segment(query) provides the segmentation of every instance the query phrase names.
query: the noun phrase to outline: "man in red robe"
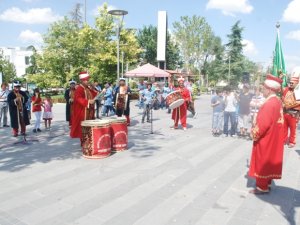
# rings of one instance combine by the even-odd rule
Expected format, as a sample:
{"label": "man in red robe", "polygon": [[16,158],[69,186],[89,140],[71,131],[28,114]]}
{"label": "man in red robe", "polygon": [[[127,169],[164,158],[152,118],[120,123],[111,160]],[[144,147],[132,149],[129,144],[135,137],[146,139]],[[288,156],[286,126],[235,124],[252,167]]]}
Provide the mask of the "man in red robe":
{"label": "man in red robe", "polygon": [[299,77],[291,77],[290,81],[289,86],[284,89],[282,95],[282,99],[284,107],[284,134],[285,142],[288,143],[288,147],[291,148],[295,147],[296,141],[296,133],[297,125],[299,114],[299,110],[300,102],[296,100],[294,90],[297,85],[299,82]]}
{"label": "man in red robe", "polygon": [[73,107],[73,111],[71,121],[72,121],[70,134],[71,138],[82,138],[81,122],[85,120],[90,120],[94,119],[95,111],[95,107],[94,105],[95,101],[94,99],[97,94],[97,92],[94,88],[90,86],[88,82],[90,77],[88,73],[86,72],[81,72],[79,76],[80,81],[81,81],[80,85],[76,88],[74,98]]}
{"label": "man in red robe", "polygon": [[188,89],[184,86],[184,79],[185,78],[181,77],[178,79],[178,83],[179,87],[174,90],[179,91],[180,91],[181,94],[183,99],[184,99],[184,104],[181,105],[181,106],[174,109],[173,110],[172,114],[172,118],[174,121],[174,126],[171,128],[174,129],[178,129],[178,125],[179,121],[180,120],[183,130],[186,130],[187,128],[187,122],[186,124],[187,116],[187,111],[188,105],[191,99],[190,93]]}
{"label": "man in red robe", "polygon": [[264,194],[269,192],[272,180],[273,179],[281,179],[284,143],[283,132],[284,134],[284,125],[283,110],[281,100],[275,94],[281,90],[282,80],[272,75],[267,75],[266,81],[264,83],[263,94],[266,99],[264,104],[260,108],[256,118],[254,120],[254,125],[251,131],[251,133],[253,140],[253,144],[251,160],[249,172],[249,176],[256,179],[256,188],[249,193],[258,194]]}

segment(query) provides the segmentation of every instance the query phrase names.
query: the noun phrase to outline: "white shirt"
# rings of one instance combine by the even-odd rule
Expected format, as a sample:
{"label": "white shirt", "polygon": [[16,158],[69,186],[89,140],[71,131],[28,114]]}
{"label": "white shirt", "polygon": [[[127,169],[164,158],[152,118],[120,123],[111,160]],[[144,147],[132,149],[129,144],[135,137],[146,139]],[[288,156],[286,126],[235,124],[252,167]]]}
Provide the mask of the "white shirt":
{"label": "white shirt", "polygon": [[230,112],[236,112],[236,109],[237,101],[235,97],[233,92],[232,92],[226,97],[225,98],[225,111]]}

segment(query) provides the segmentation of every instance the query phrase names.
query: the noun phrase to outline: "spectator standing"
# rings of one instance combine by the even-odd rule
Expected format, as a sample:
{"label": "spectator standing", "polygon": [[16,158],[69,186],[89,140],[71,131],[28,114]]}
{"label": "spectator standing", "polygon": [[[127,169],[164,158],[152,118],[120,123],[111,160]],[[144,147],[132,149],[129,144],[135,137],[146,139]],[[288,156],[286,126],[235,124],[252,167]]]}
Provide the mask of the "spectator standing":
{"label": "spectator standing", "polygon": [[43,119],[45,123],[45,128],[46,130],[50,130],[51,128],[51,122],[53,118],[52,110],[53,104],[53,102],[50,95],[46,95],[46,99],[43,102],[44,111],[43,115]]}
{"label": "spectator standing", "polygon": [[222,129],[223,117],[225,105],[223,96],[221,90],[216,90],[216,95],[212,97],[211,101],[211,105],[213,108],[212,128],[212,132],[213,136],[219,136],[221,133]]}
{"label": "spectator standing", "polygon": [[32,112],[34,113],[36,120],[34,126],[33,132],[35,133],[37,132],[41,132],[40,126],[42,113],[42,100],[40,94],[40,92],[38,88],[35,88],[34,91],[34,93],[31,100],[32,100]]}
{"label": "spectator standing", "polygon": [[2,83],[1,85],[0,98],[0,126],[3,119],[3,127],[9,127],[8,122],[7,116],[8,112],[8,106],[7,97],[9,93],[8,88],[7,90],[7,85],[6,83]]}
{"label": "spectator standing", "polygon": [[250,105],[250,109],[251,125],[253,125],[253,123],[260,108],[263,104],[265,100],[265,99],[262,93],[262,87],[256,87],[255,90],[255,92],[251,100]]}
{"label": "spectator standing", "polygon": [[113,103],[112,104],[113,100],[113,91],[109,84],[107,84],[109,83],[105,84],[105,90],[103,94],[104,94],[104,105],[102,113],[104,117],[104,115],[108,116],[109,113],[113,114],[114,112],[113,105],[112,107]]}
{"label": "spectator standing", "polygon": [[237,98],[235,92],[229,89],[230,90],[226,91],[225,97],[225,101],[224,120],[224,125],[223,132],[226,137],[227,137],[229,133],[228,130],[228,125],[230,119],[230,126],[231,124],[230,132],[230,136],[234,137],[236,132],[236,116],[237,102]]}
{"label": "spectator standing", "polygon": [[249,88],[250,88],[248,84],[246,84],[243,86],[243,90],[242,92],[239,96],[239,111],[238,122],[240,130],[240,135],[241,137],[245,137],[249,134],[248,133],[250,126],[250,103],[252,99],[252,95],[249,92]]}
{"label": "spectator standing", "polygon": [[153,99],[155,96],[155,92],[151,90],[152,86],[152,84],[150,83],[147,84],[147,89],[144,89],[142,93],[142,97],[144,102],[144,107],[142,119],[142,123],[146,122],[145,121],[145,117],[147,116],[147,122],[150,123],[150,111],[153,103]]}

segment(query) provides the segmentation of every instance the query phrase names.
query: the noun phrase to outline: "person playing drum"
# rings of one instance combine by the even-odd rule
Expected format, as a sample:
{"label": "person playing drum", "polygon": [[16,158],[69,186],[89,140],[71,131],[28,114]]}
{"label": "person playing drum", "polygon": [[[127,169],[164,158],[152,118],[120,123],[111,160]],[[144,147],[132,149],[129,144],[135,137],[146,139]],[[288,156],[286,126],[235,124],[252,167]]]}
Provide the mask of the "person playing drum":
{"label": "person playing drum", "polygon": [[183,130],[186,130],[187,128],[187,122],[186,124],[187,116],[187,108],[190,101],[190,95],[189,91],[184,85],[184,79],[185,78],[181,77],[178,79],[178,83],[179,87],[175,89],[177,90],[175,91],[180,91],[181,94],[183,99],[184,99],[184,104],[181,105],[173,110],[172,114],[172,118],[174,121],[174,126],[171,128],[174,129],[178,129],[178,124],[179,120],[180,120]]}
{"label": "person playing drum", "polygon": [[79,75],[80,82],[81,82],[79,86],[75,90],[73,106],[73,111],[71,121],[72,121],[70,134],[71,138],[80,138],[82,144],[82,135],[81,122],[85,120],[91,120],[95,118],[95,102],[94,98],[96,97],[97,93],[97,92],[93,86],[89,84],[89,80],[90,76],[87,72],[81,72]]}
{"label": "person playing drum", "polygon": [[119,118],[120,117],[123,115],[125,115],[127,121],[127,125],[130,126],[130,116],[129,118],[130,112],[130,97],[131,91],[129,87],[130,86],[127,86],[124,78],[120,78],[119,82],[119,86],[117,86],[114,92],[114,101],[116,109],[116,114]]}

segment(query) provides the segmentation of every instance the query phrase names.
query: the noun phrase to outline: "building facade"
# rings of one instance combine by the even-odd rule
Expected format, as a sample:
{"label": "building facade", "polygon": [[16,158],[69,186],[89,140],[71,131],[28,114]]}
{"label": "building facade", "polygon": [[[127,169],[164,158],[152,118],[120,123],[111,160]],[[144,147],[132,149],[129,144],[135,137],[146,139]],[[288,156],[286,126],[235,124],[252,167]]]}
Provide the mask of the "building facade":
{"label": "building facade", "polygon": [[17,77],[20,77],[26,74],[26,69],[29,65],[30,67],[30,57],[33,53],[33,51],[29,49],[20,47],[0,47],[0,49],[3,53],[5,59],[6,59],[10,62],[15,65]]}

